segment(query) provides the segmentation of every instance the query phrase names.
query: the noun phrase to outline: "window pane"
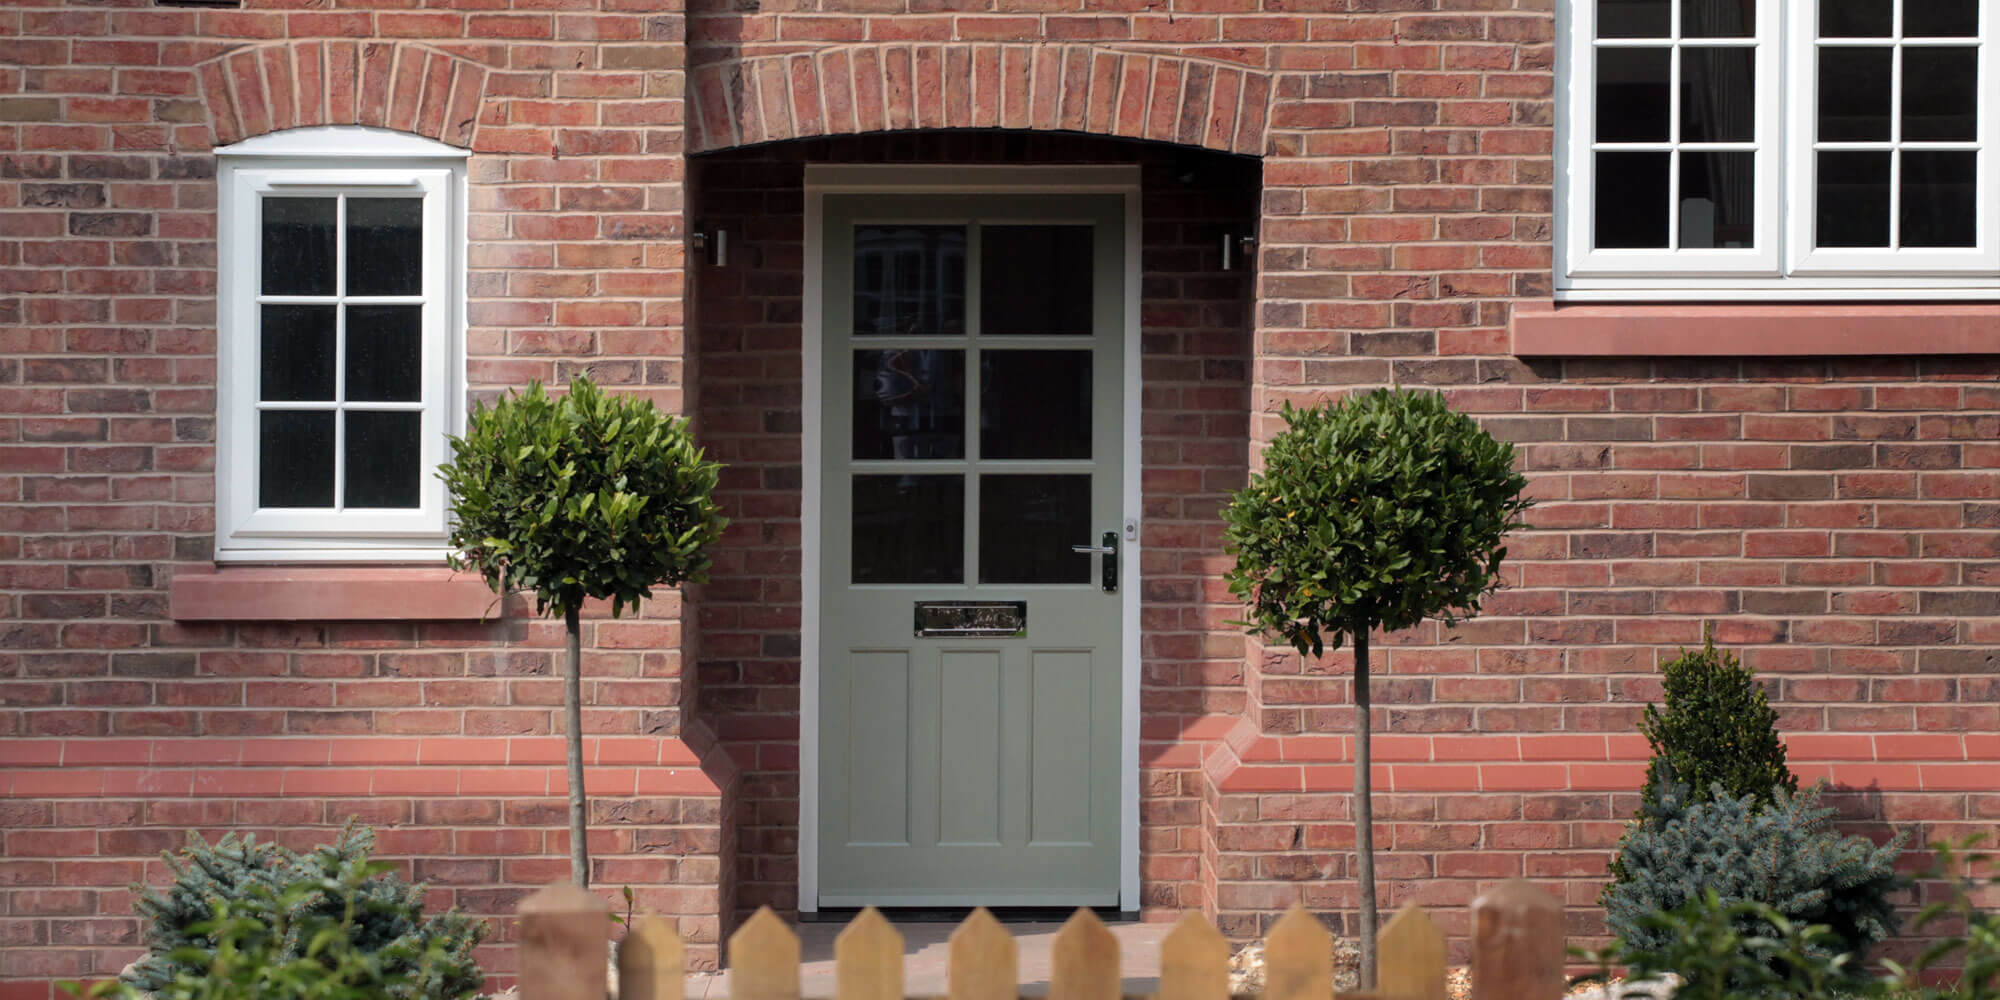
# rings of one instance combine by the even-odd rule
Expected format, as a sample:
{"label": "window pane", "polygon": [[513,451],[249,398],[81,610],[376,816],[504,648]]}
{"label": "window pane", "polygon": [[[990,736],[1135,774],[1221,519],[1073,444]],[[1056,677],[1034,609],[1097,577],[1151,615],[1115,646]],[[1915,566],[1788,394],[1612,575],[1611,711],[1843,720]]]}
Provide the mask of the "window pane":
{"label": "window pane", "polygon": [[1823,47],[1819,51],[1818,139],[1822,141],[1887,141],[1890,137],[1890,118],[1892,49],[1887,47]]}
{"label": "window pane", "polygon": [[334,413],[330,411],[264,411],[259,414],[259,506],[267,508],[324,508],[332,506],[334,473]]}
{"label": "window pane", "polygon": [[335,293],[335,272],[334,261],[336,200],[332,198],[297,198],[267,197],[262,200],[261,267],[261,291],[266,295],[329,295]]}
{"label": "window pane", "polygon": [[1822,151],[1817,154],[1816,219],[1815,245],[1821,247],[1884,247],[1888,245],[1889,211],[1889,152]]}
{"label": "window pane", "polygon": [[1606,142],[1668,140],[1670,99],[1669,89],[1671,48],[1611,48],[1597,50],[1596,140]]}
{"label": "window pane", "polygon": [[1977,49],[1970,47],[1941,47],[1907,46],[1903,48],[1902,139],[1918,141],[1977,140],[1978,72]]}
{"label": "window pane", "polygon": [[1599,248],[1663,248],[1667,247],[1669,196],[1668,173],[1671,154],[1664,152],[1597,152],[1595,156],[1595,245]]}
{"label": "window pane", "polygon": [[1749,142],[1755,139],[1756,81],[1755,50],[1743,47],[1729,48],[1687,48],[1682,50],[1681,142]]}
{"label": "window pane", "polygon": [[1091,336],[1094,298],[1093,263],[1093,231],[1088,225],[1053,226],[992,225],[981,229],[981,335],[1026,335]]}
{"label": "window pane", "polygon": [[855,475],[852,482],[852,578],[854,583],[964,583],[964,477],[959,475]]}
{"label": "window pane", "polygon": [[346,413],[343,502],[348,508],[418,508],[422,471],[420,440],[421,414],[414,412],[351,412]]}
{"label": "window pane", "polygon": [[1903,12],[1903,36],[1908,37],[1976,37],[1978,33],[1979,0],[1906,0]]}
{"label": "window pane", "polygon": [[856,226],[854,241],[854,336],[887,335],[963,335],[965,331],[966,234],[963,227],[912,225]]}
{"label": "window pane", "polygon": [[981,457],[985,459],[1089,459],[1092,452],[1092,354],[1086,350],[986,350],[981,353]]}
{"label": "window pane", "polygon": [[854,396],[853,457],[857,459],[955,459],[964,458],[964,352],[960,350],[871,350],[854,352]]}
{"label": "window pane", "polygon": [[1906,247],[1973,247],[1976,243],[1976,176],[1978,152],[1969,151],[1904,150],[1900,183],[1900,244]]}
{"label": "window pane", "polygon": [[330,401],[334,400],[335,305],[265,305],[260,308],[260,399],[264,401]]}
{"label": "window pane", "polygon": [[1749,37],[1753,35],[1756,21],[1756,0],[1682,0],[1682,32],[1685,37],[1701,38],[1712,37]]}
{"label": "window pane", "polygon": [[349,198],[347,206],[347,295],[414,295],[422,293],[422,201],[418,198]]}
{"label": "window pane", "polygon": [[1819,32],[1822,37],[1855,37],[1886,38],[1892,35],[1892,0],[1820,0],[1819,15]]}
{"label": "window pane", "polygon": [[1683,150],[1681,154],[1680,215],[1680,248],[1749,248],[1754,246],[1755,153]]}
{"label": "window pane", "polygon": [[416,402],[422,400],[421,383],[422,305],[397,305],[393,306],[349,306],[347,313],[345,370],[345,399],[352,401],[389,401]]}
{"label": "window pane", "polygon": [[1090,475],[1000,475],[986,474],[980,478],[980,583],[1089,583],[1096,556],[1071,552],[1072,545],[1095,545],[1099,540],[1090,532]]}
{"label": "window pane", "polygon": [[1663,38],[1669,35],[1670,19],[1670,5],[1668,0],[1597,0],[1597,32],[1599,38]]}

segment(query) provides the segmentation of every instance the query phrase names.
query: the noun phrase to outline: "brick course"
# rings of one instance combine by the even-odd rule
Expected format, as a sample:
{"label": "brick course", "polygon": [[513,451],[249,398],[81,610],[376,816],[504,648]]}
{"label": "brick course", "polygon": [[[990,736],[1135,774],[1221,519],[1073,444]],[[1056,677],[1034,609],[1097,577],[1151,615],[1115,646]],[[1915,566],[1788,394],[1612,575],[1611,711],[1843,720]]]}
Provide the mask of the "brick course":
{"label": "brick course", "polygon": [[[1108,4],[1078,0],[832,0],[810,9],[623,1],[401,7],[258,0],[240,11],[24,0],[0,13],[0,727],[8,756],[0,975],[17,979],[111,972],[132,953],[125,884],[183,829],[250,825],[299,842],[358,812],[447,899],[492,915],[561,862],[557,801],[465,785],[434,800],[422,740],[535,738],[555,732],[550,622],[176,624],[167,597],[174,573],[213,556],[215,143],[312,122],[383,124],[470,147],[469,382],[475,395],[581,372],[694,416],[729,470],[732,531],[709,586],[653,602],[639,620],[589,619],[591,733],[673,744],[711,727],[744,777],[713,797],[621,795],[607,799],[605,882],[632,881],[712,935],[741,903],[792,903],[796,818],[798,173],[807,160],[1138,162],[1146,168],[1147,497],[1144,892],[1148,908],[1203,907],[1239,936],[1294,898],[1346,920],[1348,695],[1341,655],[1311,664],[1240,639],[1228,625],[1214,509],[1277,425],[1276,408],[1391,382],[1435,387],[1518,447],[1539,505],[1482,620],[1379,637],[1385,899],[1459,904],[1491,879],[1522,873],[1564,891],[1579,935],[1598,931],[1587,909],[1632,796],[1639,706],[1659,694],[1655,666],[1710,627],[1767,677],[1803,775],[1833,779],[1856,823],[1947,837],[2000,820],[2000,637],[1991,590],[2000,573],[2000,397],[1991,356],[1519,358],[1508,353],[1514,306],[1551,299],[1553,19],[1545,0],[1358,3],[1323,12],[1244,0]],[[359,785],[300,800],[257,767],[156,755],[323,739],[358,747],[415,738],[420,751]],[[690,269],[684,239],[691,216],[746,236],[735,267]],[[1255,278],[1214,270],[1218,224],[1239,218],[1258,235]],[[630,844],[668,807],[705,832],[682,851]],[[47,783],[73,750],[100,778],[101,798],[55,796]],[[675,895],[673,872],[708,868],[716,883],[698,899]],[[1014,131],[793,141],[816,136],[922,128]],[[197,789],[196,764],[227,787]]]}

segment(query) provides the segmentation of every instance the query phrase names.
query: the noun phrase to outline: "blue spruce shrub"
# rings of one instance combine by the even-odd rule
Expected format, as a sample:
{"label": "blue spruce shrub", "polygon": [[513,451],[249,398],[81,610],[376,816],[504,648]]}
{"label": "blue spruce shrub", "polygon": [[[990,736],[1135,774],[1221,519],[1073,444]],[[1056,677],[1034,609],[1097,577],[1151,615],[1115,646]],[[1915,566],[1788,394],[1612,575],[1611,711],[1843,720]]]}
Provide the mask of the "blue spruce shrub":
{"label": "blue spruce shrub", "polygon": [[[1796,793],[1776,786],[1763,804],[1757,794],[1731,795],[1717,783],[1706,800],[1698,800],[1668,769],[1624,842],[1621,859],[1626,878],[1609,886],[1602,897],[1608,925],[1628,956],[1664,956],[1674,943],[1655,915],[1679,910],[1711,889],[1723,904],[1746,902],[1764,904],[1796,925],[1824,925],[1832,935],[1814,947],[1853,957],[1846,967],[1857,974],[1870,948],[1895,933],[1899,922],[1890,898],[1905,882],[1893,869],[1905,837],[1879,846],[1860,836],[1841,836],[1831,825],[1835,810],[1820,804],[1821,784]],[[1774,930],[1753,917],[1745,917],[1744,934],[1770,935]]]}

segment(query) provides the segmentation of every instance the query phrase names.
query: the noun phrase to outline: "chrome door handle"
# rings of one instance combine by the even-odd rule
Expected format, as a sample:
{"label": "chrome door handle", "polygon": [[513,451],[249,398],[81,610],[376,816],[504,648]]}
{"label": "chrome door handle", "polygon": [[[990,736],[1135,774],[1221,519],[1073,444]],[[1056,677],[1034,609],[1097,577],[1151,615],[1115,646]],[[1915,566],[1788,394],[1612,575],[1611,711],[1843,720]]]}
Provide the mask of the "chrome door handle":
{"label": "chrome door handle", "polygon": [[1106,592],[1115,592],[1118,584],[1118,536],[1116,532],[1107,531],[1102,534],[1101,545],[1072,545],[1072,553],[1102,556],[1101,571],[1101,589]]}

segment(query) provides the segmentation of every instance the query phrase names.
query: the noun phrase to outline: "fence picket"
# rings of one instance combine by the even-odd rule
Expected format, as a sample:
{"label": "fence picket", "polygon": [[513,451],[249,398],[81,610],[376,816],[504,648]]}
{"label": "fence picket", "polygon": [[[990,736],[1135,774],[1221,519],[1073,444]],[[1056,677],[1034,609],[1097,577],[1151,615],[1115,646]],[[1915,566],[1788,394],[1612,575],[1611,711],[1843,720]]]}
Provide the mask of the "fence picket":
{"label": "fence picket", "polygon": [[1161,942],[1159,1000],[1229,1000],[1229,962],[1231,951],[1228,942],[1213,925],[1197,912],[1189,912],[1178,921],[1175,927]]}
{"label": "fence picket", "polygon": [[1446,941],[1443,933],[1420,907],[1407,902],[1387,923],[1378,936],[1378,981],[1376,993],[1385,1000],[1446,1000]]}
{"label": "fence picket", "polygon": [[800,946],[798,938],[768,906],[763,906],[729,938],[728,949],[731,1000],[798,1000],[800,993]]}
{"label": "fence picket", "polygon": [[650,916],[635,917],[618,949],[619,1000],[683,1000],[685,981],[683,942],[674,928],[661,918]]}
{"label": "fence picket", "polygon": [[1472,1000],[1557,1000],[1563,995],[1565,984],[1564,968],[1566,959],[1562,906],[1554,897],[1523,879],[1509,879],[1480,896],[1473,904]]}
{"label": "fence picket", "polygon": [[1331,933],[1300,904],[1295,903],[1268,931],[1265,944],[1266,984],[1263,1000],[1327,1000],[1332,992]]}
{"label": "fence picket", "polygon": [[836,937],[834,945],[836,968],[836,1000],[904,1000],[904,939],[877,909],[867,906]]}
{"label": "fence picket", "polygon": [[1091,910],[1079,907],[1051,942],[1050,1000],[1118,1000],[1122,996],[1118,941]]}
{"label": "fence picket", "polygon": [[568,882],[549,885],[527,897],[518,908],[521,932],[521,996],[535,1000],[602,1000],[606,992],[610,919],[608,905],[601,898]]}
{"label": "fence picket", "polygon": [[982,907],[974,910],[949,937],[948,1000],[1017,1000],[1018,950],[1014,940],[991,913]]}

